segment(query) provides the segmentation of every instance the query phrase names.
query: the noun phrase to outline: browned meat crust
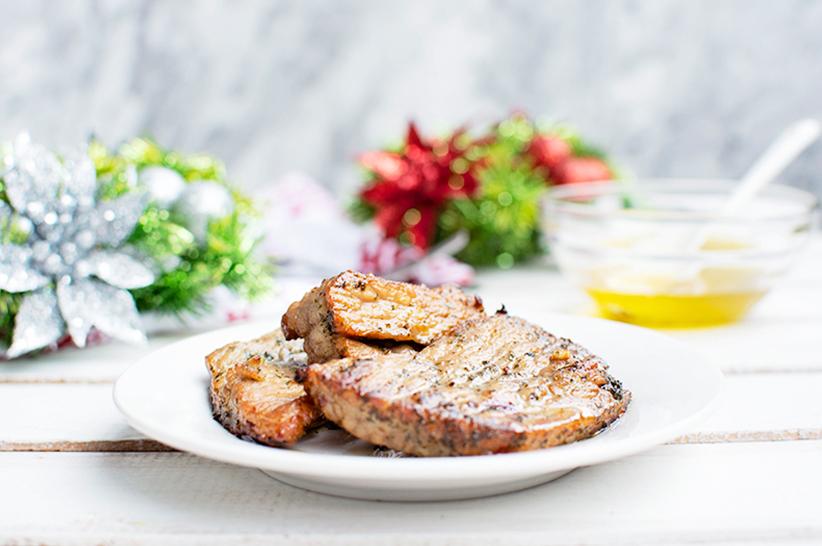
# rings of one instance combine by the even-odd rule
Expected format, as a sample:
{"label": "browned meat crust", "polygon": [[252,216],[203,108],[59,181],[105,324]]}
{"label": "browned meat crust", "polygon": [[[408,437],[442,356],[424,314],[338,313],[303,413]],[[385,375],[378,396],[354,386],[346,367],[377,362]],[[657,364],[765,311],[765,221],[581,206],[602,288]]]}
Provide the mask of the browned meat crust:
{"label": "browned meat crust", "polygon": [[213,352],[206,357],[206,363],[211,375],[210,394],[214,418],[229,431],[237,436],[271,446],[289,446],[295,443],[321,414],[302,386],[294,380],[295,372],[306,364],[301,341],[287,341],[279,329],[253,341],[232,343]]}
{"label": "browned meat crust", "polygon": [[287,339],[304,338],[309,363],[323,362],[343,357],[357,357],[359,353],[349,352],[353,348],[363,349],[360,345],[352,344],[350,340],[391,340],[426,345],[441,335],[452,330],[464,321],[485,316],[481,301],[452,286],[430,289],[424,286],[386,280],[372,275],[348,271],[325,281],[289,307],[282,319],[282,328]]}
{"label": "browned meat crust", "polygon": [[326,416],[354,435],[378,445],[421,456],[473,455],[530,450],[564,444],[591,436],[618,418],[625,411],[631,394],[608,374],[605,362],[569,340],[558,338],[523,320],[499,313],[495,316],[470,322],[436,340],[418,353],[376,356],[366,359],[345,359],[309,366],[305,372],[305,387]]}

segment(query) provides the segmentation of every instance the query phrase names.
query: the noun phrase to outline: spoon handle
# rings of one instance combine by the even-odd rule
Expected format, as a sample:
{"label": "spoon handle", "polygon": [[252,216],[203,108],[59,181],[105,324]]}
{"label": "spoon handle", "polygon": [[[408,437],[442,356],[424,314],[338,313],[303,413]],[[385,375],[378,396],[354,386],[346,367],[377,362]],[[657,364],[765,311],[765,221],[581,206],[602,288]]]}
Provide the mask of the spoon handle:
{"label": "spoon handle", "polygon": [[811,144],[822,134],[822,125],[818,120],[809,118],[796,122],[788,127],[771,145],[746,173],[726,204],[722,213],[729,215],[739,212],[749,200],[765,186],[773,180]]}
{"label": "spoon handle", "polygon": [[[822,134],[822,125],[817,119],[807,118],[794,123],[784,130],[773,142],[766,151],[754,164],[748,171],[733,191],[720,212],[721,216],[730,217],[740,212],[757,193],[773,180],[811,144]],[[708,223],[700,228],[692,238],[687,245],[689,252],[699,252],[715,228],[714,224]]]}

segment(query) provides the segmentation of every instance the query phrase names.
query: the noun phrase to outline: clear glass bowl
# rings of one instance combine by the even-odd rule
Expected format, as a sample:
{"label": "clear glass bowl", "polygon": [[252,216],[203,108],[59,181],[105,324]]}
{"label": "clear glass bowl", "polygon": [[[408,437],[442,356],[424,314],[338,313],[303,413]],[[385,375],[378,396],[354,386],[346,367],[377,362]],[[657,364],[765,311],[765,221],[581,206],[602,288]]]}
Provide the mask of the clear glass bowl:
{"label": "clear glass bowl", "polygon": [[551,252],[561,271],[578,284],[593,297],[605,317],[648,326],[679,327],[729,323],[741,318],[787,271],[819,222],[818,201],[812,194],[786,186],[772,186],[765,189],[733,216],[723,215],[722,210],[736,182],[727,180],[644,180],[630,184],[618,181],[565,185],[552,188],[542,202],[543,222]]}

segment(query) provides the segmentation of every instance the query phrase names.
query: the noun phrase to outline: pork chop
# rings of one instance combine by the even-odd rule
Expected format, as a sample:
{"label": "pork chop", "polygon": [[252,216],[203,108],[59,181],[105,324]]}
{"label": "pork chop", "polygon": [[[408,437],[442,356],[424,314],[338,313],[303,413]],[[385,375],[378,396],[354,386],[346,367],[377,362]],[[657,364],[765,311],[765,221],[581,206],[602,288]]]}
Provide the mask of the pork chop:
{"label": "pork chop", "polygon": [[606,364],[587,350],[567,339],[559,338],[532,324],[501,312],[491,317],[473,320],[444,335],[417,353],[382,355],[363,359],[347,358],[310,366],[304,370],[304,386],[327,418],[361,439],[399,451],[420,456],[474,455],[531,450],[564,444],[589,437],[610,424],[624,412],[630,400],[630,392],[608,373]]}
{"label": "pork chop", "polygon": [[292,304],[282,319],[282,329],[287,339],[303,338],[309,364],[345,357],[358,357],[349,350],[360,345],[352,345],[348,340],[388,340],[426,345],[441,335],[452,330],[464,321],[485,316],[480,298],[466,294],[455,286],[444,286],[432,289],[419,285],[386,280],[369,274],[347,271],[322,282],[320,286],[310,291],[299,301]]}
{"label": "pork chop", "polygon": [[270,446],[289,446],[294,444],[316,420],[321,418],[321,414],[302,386],[294,380],[296,371],[307,364],[301,340],[287,341],[279,329],[257,339],[246,342],[235,342],[218,349],[205,358],[211,377],[209,390],[213,415],[227,430],[236,436]]}

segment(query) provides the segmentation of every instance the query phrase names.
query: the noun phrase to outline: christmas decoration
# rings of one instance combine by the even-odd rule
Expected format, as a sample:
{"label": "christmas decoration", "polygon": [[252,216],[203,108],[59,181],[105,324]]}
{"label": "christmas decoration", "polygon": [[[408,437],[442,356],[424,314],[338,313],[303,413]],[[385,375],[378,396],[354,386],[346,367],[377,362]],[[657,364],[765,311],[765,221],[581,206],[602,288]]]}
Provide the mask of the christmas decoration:
{"label": "christmas decoration", "polygon": [[492,127],[487,133],[472,141],[463,129],[447,137],[426,142],[419,137],[415,126],[411,123],[405,145],[398,151],[380,151],[363,154],[359,160],[372,176],[351,208],[353,216],[361,220],[372,219],[383,231],[384,236],[423,250],[462,231],[469,232],[469,242],[455,257],[471,265],[495,265],[505,268],[541,253],[544,248],[539,227],[539,201],[548,186],[614,178],[615,173],[602,152],[586,143],[567,125],[540,127],[523,115],[516,114]]}
{"label": "christmas decoration", "polygon": [[144,167],[140,172],[139,179],[140,184],[146,189],[148,201],[154,203],[158,208],[168,209],[178,201],[186,188],[186,183],[182,176],[176,171],[168,167],[156,166]]}
{"label": "christmas decoration", "polygon": [[345,212],[344,208],[332,192],[304,174],[291,173],[268,185],[254,195],[261,201],[265,233],[261,249],[275,261],[284,274],[300,277],[326,278],[348,269],[374,274],[395,280],[418,282],[431,286],[446,284],[468,285],[472,280],[474,272],[472,268],[454,259],[451,255],[464,247],[467,242],[467,234],[461,233],[457,236],[424,251],[418,247],[399,243],[396,239],[384,238],[375,224],[356,224]]}
{"label": "christmas decoration", "polygon": [[75,344],[83,348],[90,330],[93,326],[109,336],[127,341],[140,341],[145,338],[139,328],[139,317],[133,299],[127,290],[149,285],[155,280],[152,271],[123,244],[134,228],[143,210],[143,197],[138,193],[125,194],[109,201],[95,201],[96,174],[94,165],[88,155],[80,151],[71,151],[62,161],[43,147],[31,143],[26,135],[21,135],[4,158],[3,189],[7,200],[0,213],[9,241],[4,241],[0,255],[0,290],[23,296],[19,301],[11,343],[5,355],[11,358],[53,344],[67,331]]}
{"label": "christmas decoration", "polygon": [[372,183],[359,194],[364,215],[374,214],[374,220],[388,238],[396,238],[401,242],[425,250],[431,245],[437,234],[437,220],[447,201],[452,199],[471,196],[476,192],[477,186],[471,163],[464,158],[469,141],[460,130],[446,140],[422,141],[413,123],[409,127],[405,144],[398,152],[382,151],[370,152],[360,156],[360,163],[373,174]]}
{"label": "christmas decoration", "polygon": [[464,247],[467,242],[467,234],[459,232],[456,236],[424,251],[418,247],[403,245],[396,240],[388,238],[378,239],[373,238],[362,241],[360,262],[357,268],[360,272],[369,273],[399,281],[424,284],[431,287],[449,284],[460,286],[467,286],[473,281],[474,275],[473,268],[453,258],[451,254]]}
{"label": "christmas decoration", "polygon": [[234,211],[234,198],[226,187],[218,183],[210,181],[191,182],[186,186],[174,205],[173,211],[183,220],[183,224],[194,236],[195,242],[200,246],[206,243],[208,228],[208,224],[213,220],[229,216]]}
{"label": "christmas decoration", "polygon": [[144,341],[139,312],[152,310],[169,313],[200,312],[208,309],[207,292],[221,284],[250,298],[264,294],[272,284],[270,271],[250,254],[255,243],[246,225],[253,211],[249,201],[224,183],[222,164],[207,156],[164,151],[149,139],[135,139],[112,154],[98,140],[59,156],[36,144],[23,134],[13,143],[0,147],[0,357],[13,358],[69,341],[80,347],[99,334],[131,343]]}
{"label": "christmas decoration", "polygon": [[523,117],[515,117],[498,124],[482,142],[473,146],[468,157],[475,162],[481,189],[473,200],[454,200],[443,214],[440,221],[440,238],[448,237],[457,230],[467,230],[471,235],[469,243],[456,257],[473,265],[496,265],[507,268],[540,252],[539,213],[539,200],[548,185],[547,179],[537,170],[526,151],[535,134],[534,126]]}
{"label": "christmas decoration", "polygon": [[[115,195],[131,184],[146,190],[150,199],[129,241],[136,249],[150,257],[158,270],[156,281],[147,287],[131,290],[139,311],[175,315],[183,319],[186,314],[203,315],[211,310],[210,292],[218,286],[224,286],[248,301],[257,300],[269,293],[273,285],[272,266],[266,261],[262,261],[253,250],[263,234],[257,226],[258,213],[250,198],[228,184],[223,163],[207,154],[187,154],[163,149],[150,138],[136,138],[120,146],[114,154],[101,143],[93,141],[88,148],[97,168],[100,191],[107,195]],[[179,176],[185,183],[180,187]]]}

